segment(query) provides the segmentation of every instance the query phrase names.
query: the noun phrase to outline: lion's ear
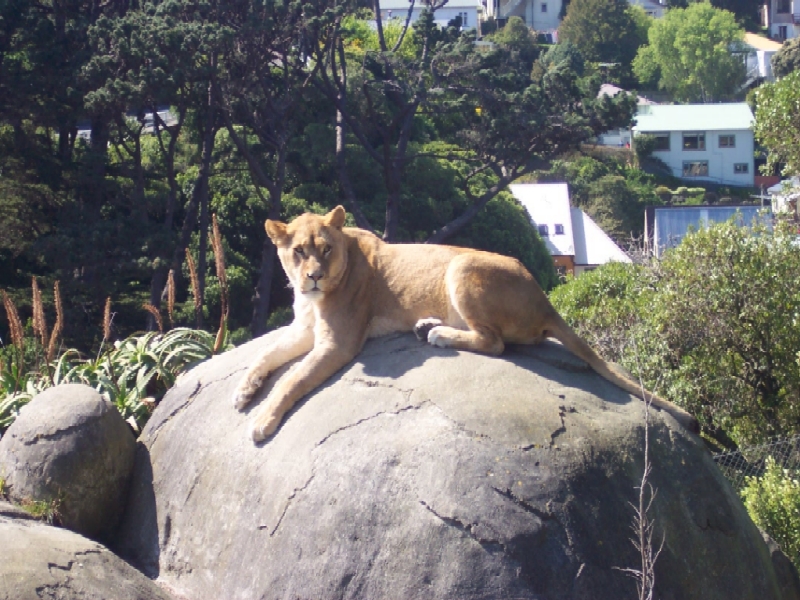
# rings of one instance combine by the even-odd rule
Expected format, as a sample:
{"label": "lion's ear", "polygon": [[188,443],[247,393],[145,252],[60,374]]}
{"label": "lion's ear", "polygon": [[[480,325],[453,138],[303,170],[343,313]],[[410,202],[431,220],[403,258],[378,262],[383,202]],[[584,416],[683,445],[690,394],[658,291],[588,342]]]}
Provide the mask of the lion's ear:
{"label": "lion's ear", "polygon": [[325,224],[335,228],[341,230],[344,224],[346,216],[345,208],[339,205],[326,215],[325,220]]}
{"label": "lion's ear", "polygon": [[287,224],[282,222],[268,219],[265,223],[265,228],[268,235],[275,245],[280,245],[280,241],[285,238],[287,230]]}

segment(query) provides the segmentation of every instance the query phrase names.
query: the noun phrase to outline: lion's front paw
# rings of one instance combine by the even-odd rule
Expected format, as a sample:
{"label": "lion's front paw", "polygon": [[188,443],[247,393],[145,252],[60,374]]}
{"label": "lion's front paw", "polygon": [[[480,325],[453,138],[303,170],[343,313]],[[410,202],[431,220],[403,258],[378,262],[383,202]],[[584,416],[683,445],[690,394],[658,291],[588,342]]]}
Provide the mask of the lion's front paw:
{"label": "lion's front paw", "polygon": [[257,443],[266,439],[276,431],[281,420],[280,416],[277,415],[271,411],[264,411],[255,417],[251,430],[251,434],[253,441]]}
{"label": "lion's front paw", "polygon": [[420,319],[415,325],[413,330],[417,338],[421,341],[429,340],[430,342],[429,335],[430,331],[435,327],[442,325],[442,321],[434,318],[429,318],[425,319]]}
{"label": "lion's front paw", "polygon": [[444,331],[444,327],[433,327],[429,332],[427,338],[428,343],[434,346],[442,348],[446,348],[450,346],[450,341],[447,337]]}
{"label": "lion's front paw", "polygon": [[232,400],[236,409],[240,410],[247,406],[253,398],[254,395],[261,386],[262,381],[263,380],[246,375],[233,394]]}

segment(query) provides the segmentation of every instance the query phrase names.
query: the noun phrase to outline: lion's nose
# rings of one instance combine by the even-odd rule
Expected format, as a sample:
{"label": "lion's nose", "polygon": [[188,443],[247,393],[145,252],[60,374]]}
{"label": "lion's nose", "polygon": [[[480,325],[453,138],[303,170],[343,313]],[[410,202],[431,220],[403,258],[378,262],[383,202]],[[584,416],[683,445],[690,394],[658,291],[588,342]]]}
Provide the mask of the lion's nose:
{"label": "lion's nose", "polygon": [[308,273],[308,275],[307,275],[312,281],[317,282],[323,278],[323,274],[319,273]]}

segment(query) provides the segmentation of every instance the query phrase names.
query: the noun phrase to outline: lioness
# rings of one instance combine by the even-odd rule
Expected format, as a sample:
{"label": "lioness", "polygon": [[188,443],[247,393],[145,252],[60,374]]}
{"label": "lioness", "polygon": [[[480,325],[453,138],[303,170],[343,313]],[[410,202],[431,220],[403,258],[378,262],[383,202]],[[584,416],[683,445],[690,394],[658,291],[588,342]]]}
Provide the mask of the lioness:
{"label": "lioness", "polygon": [[[412,331],[435,346],[470,350],[495,355],[502,353],[505,342],[535,344],[551,336],[591,366],[597,373],[626,391],[641,397],[641,386],[615,371],[564,322],[533,277],[518,260],[484,251],[437,245],[409,244],[387,244],[371,233],[357,228],[344,228],[346,213],[340,205],[324,216],[305,213],[288,224],[267,219],[265,226],[294,290],[294,322],[256,359],[236,389],[232,400],[239,410],[245,407],[270,373],[301,354],[307,355],[277,383],[253,422],[252,437],[257,443],[274,433],[286,412],[302,397],[313,390],[358,354],[367,338],[400,331]],[[688,429],[697,431],[697,423],[691,415],[666,400],[653,396],[652,404],[669,412]]]}

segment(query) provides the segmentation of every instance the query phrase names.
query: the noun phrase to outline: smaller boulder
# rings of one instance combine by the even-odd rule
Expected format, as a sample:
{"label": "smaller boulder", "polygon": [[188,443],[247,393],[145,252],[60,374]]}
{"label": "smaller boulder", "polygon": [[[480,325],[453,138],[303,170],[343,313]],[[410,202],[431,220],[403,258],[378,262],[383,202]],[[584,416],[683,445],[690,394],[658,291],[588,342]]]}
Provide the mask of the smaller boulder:
{"label": "smaller boulder", "polygon": [[7,496],[15,503],[44,502],[56,520],[66,528],[96,539],[107,539],[113,532],[122,513],[134,460],[136,443],[132,432],[115,407],[90,387],[78,384],[67,384],[51,388],[40,394],[21,410],[20,414],[0,440],[0,478],[4,479]]}
{"label": "smaller boulder", "polygon": [[79,598],[85,600],[172,600],[171,595],[100,544],[77,534],[32,520],[26,515],[17,513],[11,505],[0,501],[0,579],[0,600],[38,600],[42,598]]}

